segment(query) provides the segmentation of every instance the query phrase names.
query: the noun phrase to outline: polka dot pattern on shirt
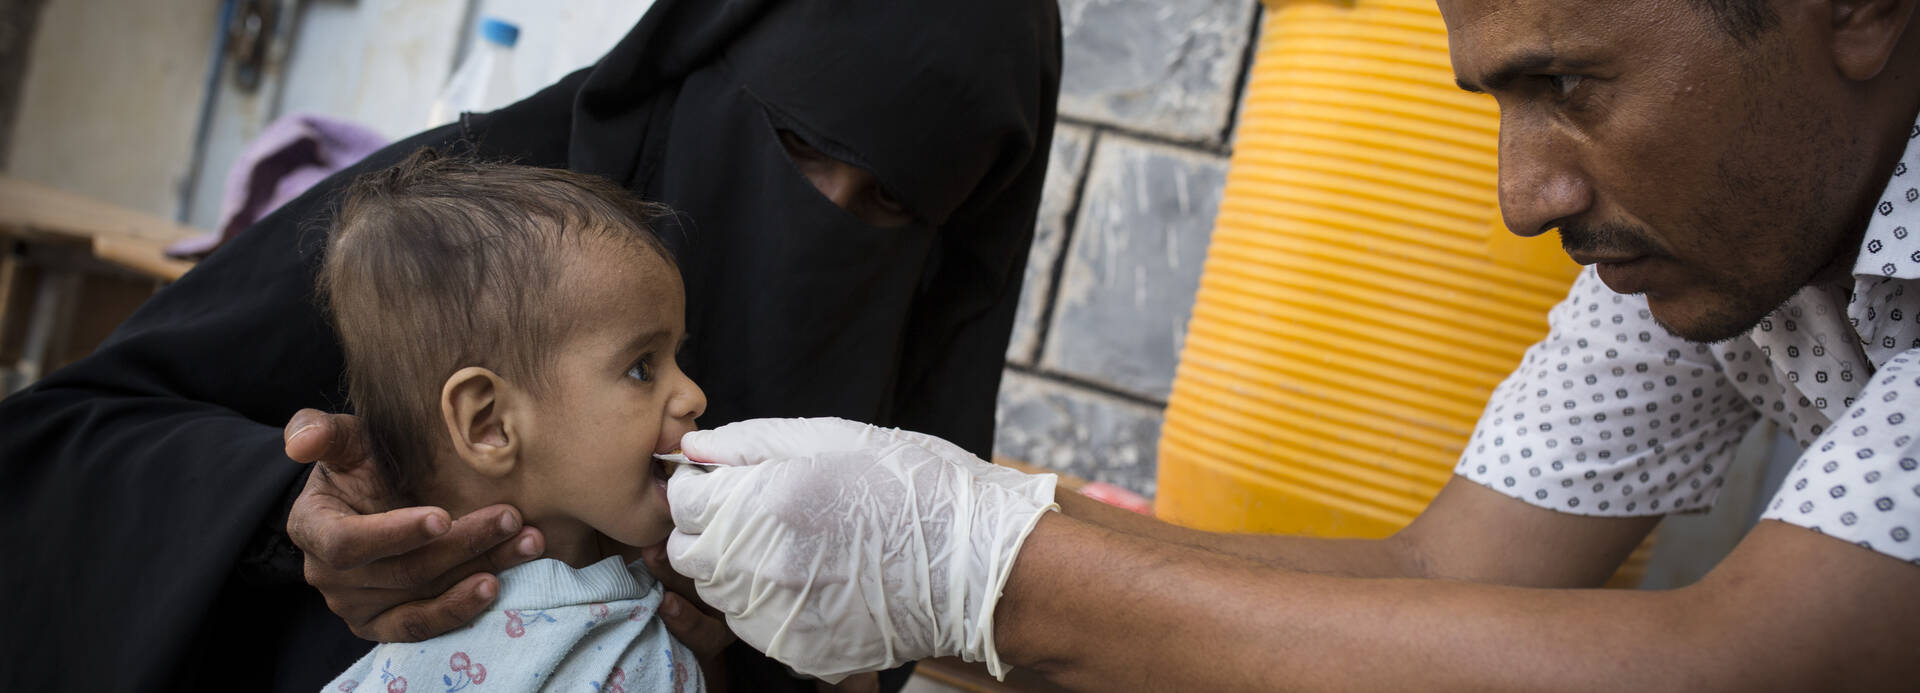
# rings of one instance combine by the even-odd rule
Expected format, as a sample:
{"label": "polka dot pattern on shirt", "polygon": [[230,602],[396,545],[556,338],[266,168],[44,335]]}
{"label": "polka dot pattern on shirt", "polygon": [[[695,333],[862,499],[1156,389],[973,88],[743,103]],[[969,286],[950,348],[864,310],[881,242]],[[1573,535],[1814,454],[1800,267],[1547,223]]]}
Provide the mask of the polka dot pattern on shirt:
{"label": "polka dot pattern on shirt", "polygon": [[1727,384],[1711,347],[1678,341],[1653,321],[1643,298],[1614,294],[1590,270],[1577,279],[1567,300],[1551,311],[1549,337],[1529,350],[1520,368],[1496,390],[1456,472],[1500,491],[1535,504],[1577,514],[1618,516],[1653,515],[1710,505],[1723,483],[1726,457],[1758,417]]}
{"label": "polka dot pattern on shirt", "polygon": [[1797,461],[1786,483],[1769,505],[1763,517],[1785,521],[1841,537],[1865,547],[1878,549],[1920,564],[1920,542],[1912,534],[1920,531],[1920,446],[1920,364],[1920,349],[1893,358],[1860,393],[1859,403]]}
{"label": "polka dot pattern on shirt", "polygon": [[1575,514],[1617,516],[1654,515],[1702,509],[1714,501],[1737,440],[1763,415],[1781,426],[1806,448],[1763,517],[1806,527],[1910,562],[1920,559],[1920,441],[1920,233],[1920,149],[1919,123],[1870,218],[1848,287],[1806,286],[1744,336],[1715,346],[1691,343],[1669,334],[1652,320],[1643,297],[1614,294],[1589,270],[1576,279],[1567,299],[1549,313],[1549,336],[1529,350],[1520,367],[1495,391],[1455,473],[1526,502]]}

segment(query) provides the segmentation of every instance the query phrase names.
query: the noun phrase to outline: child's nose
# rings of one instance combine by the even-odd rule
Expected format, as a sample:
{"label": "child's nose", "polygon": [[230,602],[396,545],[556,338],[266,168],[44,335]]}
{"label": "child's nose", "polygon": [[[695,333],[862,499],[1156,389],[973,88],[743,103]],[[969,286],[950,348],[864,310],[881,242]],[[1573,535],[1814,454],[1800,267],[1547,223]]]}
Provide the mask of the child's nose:
{"label": "child's nose", "polygon": [[688,379],[683,390],[674,397],[670,404],[670,414],[676,419],[694,419],[703,414],[707,403],[703,390],[696,384]]}

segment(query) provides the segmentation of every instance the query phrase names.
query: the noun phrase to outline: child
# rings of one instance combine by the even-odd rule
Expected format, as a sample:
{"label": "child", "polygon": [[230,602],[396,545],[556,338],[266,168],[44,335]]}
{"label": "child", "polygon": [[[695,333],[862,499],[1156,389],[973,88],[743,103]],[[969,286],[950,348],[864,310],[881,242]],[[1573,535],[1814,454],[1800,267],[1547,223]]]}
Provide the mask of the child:
{"label": "child", "polygon": [[671,532],[663,471],[651,454],[672,451],[706,405],[704,394],[676,365],[675,354],[684,336],[684,297],[678,270],[649,227],[664,212],[597,178],[566,171],[442,158],[423,150],[392,168],[365,175],[346,190],[318,283],[345,351],[350,398],[369,431],[381,477],[396,502],[440,506],[455,516],[492,504],[510,503],[546,535],[547,557],[501,572],[502,591],[492,609],[469,626],[425,642],[378,645],[325,690],[449,691],[486,684],[482,690],[704,691],[695,657],[654,618],[664,592],[639,563],[624,563],[622,548],[657,544]]}

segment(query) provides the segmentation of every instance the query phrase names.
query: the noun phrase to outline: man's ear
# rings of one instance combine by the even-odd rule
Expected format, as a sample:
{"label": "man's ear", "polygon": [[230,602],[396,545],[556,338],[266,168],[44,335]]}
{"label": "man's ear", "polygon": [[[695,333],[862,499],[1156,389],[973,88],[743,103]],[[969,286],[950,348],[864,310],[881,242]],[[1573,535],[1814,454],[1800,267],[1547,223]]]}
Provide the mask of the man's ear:
{"label": "man's ear", "polygon": [[1833,0],[1830,4],[1833,35],[1833,49],[1836,67],[1848,78],[1857,81],[1866,81],[1878,76],[1895,54],[1909,28],[1917,0]]}
{"label": "man's ear", "polygon": [[502,477],[513,471],[518,461],[521,394],[496,373],[487,368],[466,367],[452,374],[444,384],[440,402],[444,423],[457,456],[476,472],[489,477]]}

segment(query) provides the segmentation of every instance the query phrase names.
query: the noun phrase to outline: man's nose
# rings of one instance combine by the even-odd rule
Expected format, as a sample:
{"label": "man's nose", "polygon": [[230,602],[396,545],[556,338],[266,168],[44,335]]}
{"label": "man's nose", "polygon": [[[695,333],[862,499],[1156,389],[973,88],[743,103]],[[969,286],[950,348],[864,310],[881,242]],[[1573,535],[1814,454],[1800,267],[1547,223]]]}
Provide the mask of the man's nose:
{"label": "man's nose", "polygon": [[1556,227],[1564,221],[1587,212],[1592,203],[1592,192],[1578,160],[1576,144],[1550,126],[1511,123],[1503,119],[1500,133],[1498,189],[1502,215],[1510,231],[1522,237],[1534,237]]}

